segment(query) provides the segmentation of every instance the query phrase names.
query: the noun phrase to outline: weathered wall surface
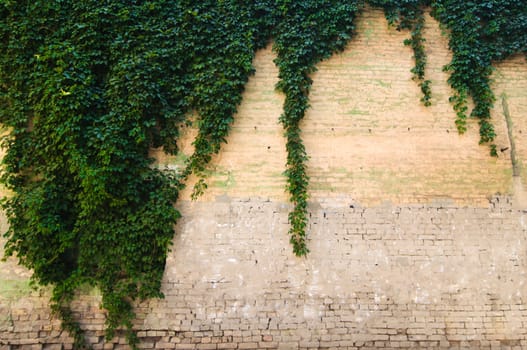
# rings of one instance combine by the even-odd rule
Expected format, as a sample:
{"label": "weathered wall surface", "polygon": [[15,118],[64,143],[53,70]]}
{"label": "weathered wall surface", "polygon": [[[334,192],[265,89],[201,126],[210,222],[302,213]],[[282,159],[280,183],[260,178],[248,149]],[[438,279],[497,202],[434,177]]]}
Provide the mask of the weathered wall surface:
{"label": "weathered wall surface", "polygon": [[[278,348],[282,349],[357,348],[527,348],[526,258],[527,214],[511,209],[511,204],[496,198],[489,208],[461,208],[440,203],[433,205],[382,206],[369,208],[312,206],[311,226],[309,244],[312,252],[307,259],[297,259],[291,253],[287,238],[287,206],[273,201],[249,200],[230,200],[183,204],[182,208],[185,216],[179,225],[173,251],[168,259],[164,285],[165,299],[146,303],[138,307],[139,319],[137,325],[145,347],[192,349],[251,349]],[[58,331],[58,322],[50,318],[44,298],[15,291],[10,297],[3,291],[0,341],[11,344],[53,343],[66,344],[72,341]],[[102,348],[120,348],[118,340],[104,344],[102,340],[102,314],[97,308],[98,296],[82,295],[76,307],[86,329],[92,330],[91,340]]]}
{"label": "weathered wall surface", "polygon": [[[527,65],[523,57],[512,58],[497,67],[494,86],[497,97],[506,94],[521,168],[521,177],[513,178],[507,129],[500,97],[493,113],[500,158],[488,157],[488,147],[478,145],[477,123],[471,122],[467,134],[459,136],[455,130],[454,115],[448,101],[450,90],[441,67],[450,60],[446,38],[441,36],[436,22],[429,18],[425,35],[429,61],[428,76],[433,80],[433,106],[427,108],[419,105],[419,87],[411,80],[412,52],[401,43],[408,34],[388,28],[381,12],[369,10],[360,19],[357,35],[344,52],[319,65],[319,70],[313,76],[312,105],[302,125],[310,160],[311,196],[308,257],[300,259],[293,256],[287,235],[287,215],[290,208],[284,189],[285,142],[278,119],[284,97],[274,91],[277,75],[270,48],[258,52],[255,62],[256,75],[250,80],[230,136],[221,154],[213,161],[208,192],[196,202],[190,202],[188,189],[179,204],[184,216],[176,228],[173,249],[168,258],[163,287],[166,299],[149,301],[137,306],[137,327],[144,348],[215,349],[426,348],[527,349],[527,206],[520,200],[526,176],[527,144],[521,133],[527,131]],[[49,314],[47,291],[32,291],[27,283],[30,273],[11,259],[0,264],[0,349],[52,349],[71,348],[71,339],[60,331],[60,322]],[[123,339],[103,340],[104,315],[98,306],[100,297],[96,291],[84,291],[74,305],[95,349],[127,349]],[[177,166],[183,160],[159,156],[160,165]],[[182,148],[188,155],[193,131],[188,130]]]}

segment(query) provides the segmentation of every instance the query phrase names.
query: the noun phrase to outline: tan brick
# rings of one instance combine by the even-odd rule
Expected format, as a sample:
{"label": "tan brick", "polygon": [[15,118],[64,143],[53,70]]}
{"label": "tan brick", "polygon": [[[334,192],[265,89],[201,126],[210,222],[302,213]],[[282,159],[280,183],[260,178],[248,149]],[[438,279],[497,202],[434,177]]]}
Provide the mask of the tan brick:
{"label": "tan brick", "polygon": [[267,348],[272,349],[276,349],[278,347],[278,343],[276,342],[259,342],[258,344],[258,348],[261,349],[265,349]]}
{"label": "tan brick", "polygon": [[185,344],[181,343],[179,344],[175,344],[175,349],[190,350],[196,349],[196,344]]}
{"label": "tan brick", "polygon": [[272,342],[273,340],[273,336],[271,335],[263,335],[262,337],[262,341],[265,342]]}

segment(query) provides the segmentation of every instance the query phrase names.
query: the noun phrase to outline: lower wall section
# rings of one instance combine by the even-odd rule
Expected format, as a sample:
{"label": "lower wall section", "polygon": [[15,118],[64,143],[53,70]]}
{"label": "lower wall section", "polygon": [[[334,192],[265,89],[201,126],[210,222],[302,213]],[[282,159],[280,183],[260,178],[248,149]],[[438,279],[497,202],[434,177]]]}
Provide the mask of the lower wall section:
{"label": "lower wall section", "polygon": [[[312,203],[310,210],[309,246],[311,251],[307,258],[293,257],[288,241],[287,204],[255,199],[235,199],[219,196],[215,202],[182,203],[183,218],[176,229],[173,250],[168,258],[163,288],[165,299],[148,301],[137,306],[137,327],[143,348],[171,349],[325,349],[410,348],[527,349],[527,212],[513,209],[507,197],[494,198],[487,208],[457,207],[449,203],[408,206],[387,205],[363,209],[351,200],[328,203]],[[60,322],[49,315],[46,291],[29,291],[24,286],[25,280],[13,273],[0,290],[0,349],[70,349],[72,340],[60,330]],[[103,339],[104,313],[97,307],[101,297],[93,291],[81,293],[74,307],[94,349],[126,349],[125,340],[118,337],[110,341]],[[12,267],[8,261],[1,266]]]}

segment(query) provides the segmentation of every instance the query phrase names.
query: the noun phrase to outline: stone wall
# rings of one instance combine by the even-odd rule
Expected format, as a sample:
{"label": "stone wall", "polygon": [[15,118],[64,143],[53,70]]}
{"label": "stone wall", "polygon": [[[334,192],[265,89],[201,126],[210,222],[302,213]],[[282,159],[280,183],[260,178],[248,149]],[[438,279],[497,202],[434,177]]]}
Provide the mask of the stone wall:
{"label": "stone wall", "polygon": [[[420,348],[527,349],[527,213],[522,186],[526,178],[523,164],[519,176],[513,177],[507,128],[500,99],[496,101],[493,117],[498,136],[499,159],[488,157],[488,147],[478,145],[477,122],[470,122],[467,134],[458,136],[454,123],[455,116],[448,102],[450,91],[441,68],[451,58],[436,22],[427,17],[426,46],[429,57],[428,74],[432,80],[433,106],[427,108],[419,105],[419,87],[411,80],[412,52],[401,43],[408,34],[388,27],[381,11],[367,10],[359,21],[357,36],[342,53],[319,65],[319,70],[313,76],[312,106],[302,125],[310,160],[311,196],[308,244],[311,251],[307,258],[295,258],[289,245],[287,215],[290,209],[284,189],[285,142],[278,119],[284,97],[273,90],[278,77],[270,47],[257,53],[255,61],[256,74],[249,82],[228,142],[211,166],[210,188],[202,198],[191,203],[187,189],[178,205],[183,215],[175,230],[174,244],[168,258],[163,285],[165,299],[148,301],[137,305],[137,327],[143,348],[172,349],[329,349]],[[16,265],[14,258],[0,263],[0,349],[70,349],[73,340],[60,329],[60,322],[48,311],[49,290],[32,290],[27,282],[30,272]],[[498,97],[505,94],[514,127],[513,134],[520,162],[527,157],[527,144],[521,133],[527,130],[527,65],[523,57],[514,57],[498,65],[493,89]],[[73,306],[95,349],[128,349],[122,336],[104,341],[104,312],[99,309],[100,295],[95,289],[81,292]],[[178,167],[184,157],[167,158],[157,149],[159,166]],[[191,152],[190,142],[196,130],[188,129],[181,145],[186,155]]]}

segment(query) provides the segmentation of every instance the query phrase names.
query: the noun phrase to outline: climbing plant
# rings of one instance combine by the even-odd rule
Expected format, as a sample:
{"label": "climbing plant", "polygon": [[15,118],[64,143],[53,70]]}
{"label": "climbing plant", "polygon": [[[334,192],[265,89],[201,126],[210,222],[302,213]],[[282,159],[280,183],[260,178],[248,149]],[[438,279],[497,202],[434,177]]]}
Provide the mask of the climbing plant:
{"label": "climbing plant", "polygon": [[53,284],[53,309],[64,319],[64,327],[72,332],[78,347],[84,345],[80,330],[67,306],[80,284],[96,285],[103,292],[102,307],[108,310],[108,338],[118,326],[125,326],[130,345],[137,344],[132,328],[133,313],[131,303],[135,298],[159,297],[167,249],[173,236],[173,226],[179,214],[172,205],[177,200],[177,182],[174,175],[154,168],[148,155],[149,147],[164,144],[170,150],[186,105],[186,90],[181,88],[180,72],[184,63],[174,57],[183,56],[181,45],[166,48],[165,42],[179,42],[176,28],[180,11],[161,2],[128,4],[117,2],[12,1],[2,3],[0,33],[1,100],[0,121],[10,130],[3,142],[6,152],[2,181],[13,194],[3,202],[10,224],[7,234],[6,255],[16,254],[22,264],[33,270],[33,279],[41,285]]}
{"label": "climbing plant", "polygon": [[[102,292],[102,307],[107,310],[107,337],[111,338],[118,327],[124,326],[129,343],[134,347],[138,343],[132,328],[133,300],[162,296],[160,289],[166,254],[173,235],[173,227],[179,215],[174,206],[182,180],[190,171],[199,174],[225,137],[245,83],[252,70],[252,58],[256,49],[264,45],[270,26],[258,18],[267,9],[257,3],[204,1],[197,4],[191,1],[153,1],[149,2],[95,1],[3,1],[1,5],[0,39],[3,46],[0,52],[0,122],[9,129],[3,143],[6,152],[2,181],[13,194],[2,202],[10,223],[5,250],[6,257],[15,254],[23,265],[33,270],[33,280],[42,285],[53,284],[52,307],[64,321],[64,328],[72,332],[78,348],[84,345],[81,330],[68,306],[80,284],[96,285]],[[150,148],[163,146],[166,152],[177,154],[178,127],[194,109],[198,115],[199,133],[186,171],[181,175],[157,169],[149,155]]]}
{"label": "climbing plant", "polygon": [[411,37],[405,40],[404,44],[411,47],[414,53],[415,65],[411,70],[423,93],[421,100],[425,106],[431,106],[431,81],[425,79],[426,58],[426,54],[424,46],[425,39],[423,38],[422,31],[425,22],[424,15],[425,7],[430,5],[430,0],[426,1],[420,0],[408,0],[404,1],[398,0],[367,0],[371,6],[383,8],[387,20],[390,25],[396,25],[397,30],[411,30]]}
{"label": "climbing plant", "polygon": [[[424,15],[428,8],[449,34],[453,60],[444,68],[451,73],[449,81],[455,92],[452,98],[459,132],[466,132],[467,98],[473,98],[475,107],[469,114],[479,119],[481,142],[491,144],[491,154],[496,155],[490,112],[494,98],[491,88],[492,63],[519,52],[527,53],[527,7],[523,1],[367,0],[278,0],[128,1],[0,0],[0,122],[5,128],[2,146],[5,150],[1,181],[11,193],[2,203],[10,224],[6,234],[5,255],[16,255],[21,264],[33,270],[33,280],[40,285],[53,285],[52,308],[63,319],[63,327],[73,335],[77,348],[87,347],[80,327],[69,305],[80,285],[98,286],[102,293],[102,307],[107,310],[107,337],[123,327],[131,347],[136,348],[138,340],[133,330],[133,301],[162,296],[160,289],[165,260],[179,214],[174,207],[179,191],[192,173],[199,177],[193,191],[195,197],[205,191],[207,165],[226,139],[246,82],[253,71],[254,52],[272,40],[280,75],[277,89],[286,95],[281,120],[287,141],[286,188],[292,203],[290,238],[294,253],[300,257],[309,253],[306,242],[308,189],[307,153],[302,141],[301,122],[309,106],[309,94],[316,65],[344,48],[355,32],[354,22],[366,4],[383,9],[390,24],[411,33],[405,44],[412,47],[416,66],[411,70],[423,93],[423,104],[430,105],[430,81],[425,78],[426,56],[423,33]],[[161,146],[166,153],[176,154],[180,126],[194,121],[198,130],[193,152],[182,171],[176,172],[157,168],[148,152]]]}
{"label": "climbing plant", "polygon": [[490,113],[495,97],[492,91],[490,77],[493,70],[492,63],[503,59],[514,53],[527,51],[527,4],[523,1],[494,0],[478,1],[437,0],[432,3],[433,11],[432,13],[449,32],[450,39],[449,46],[453,53],[452,61],[444,69],[452,74],[448,81],[456,93],[450,98],[457,115],[456,124],[459,132],[463,134],[466,130],[467,108],[467,98],[472,97],[475,106],[469,115],[479,119],[480,143],[490,143],[490,154],[497,157],[496,145],[492,143],[496,135],[491,119]]}
{"label": "climbing plant", "polygon": [[237,106],[241,101],[241,94],[249,76],[253,73],[252,60],[256,50],[263,47],[269,39],[269,34],[273,25],[272,16],[272,8],[267,2],[221,1],[210,1],[189,2],[186,17],[181,29],[185,35],[187,58],[191,62],[185,74],[189,81],[190,94],[189,99],[190,106],[198,115],[197,123],[198,134],[193,143],[195,150],[187,161],[187,166],[181,176],[184,180],[192,173],[198,176],[199,180],[194,187],[193,198],[199,196],[206,188],[205,176],[206,168],[213,154],[217,154],[229,131]]}
{"label": "climbing plant", "polygon": [[289,233],[294,252],[298,256],[306,255],[308,251],[305,237],[307,222],[307,197],[308,176],[306,172],[307,154],[301,138],[300,122],[309,106],[308,101],[308,96],[312,81],[309,75],[315,71],[315,65],[320,61],[329,57],[335,52],[343,49],[350,38],[353,28],[353,21],[358,9],[358,1],[293,1],[284,0],[278,1],[279,23],[274,32],[275,42],[273,48],[277,54],[275,62],[279,69],[279,81],[277,88],[285,94],[284,111],[280,119],[285,130],[287,157],[287,168],[285,173],[287,177],[287,189],[294,207],[288,218],[291,226]]}

